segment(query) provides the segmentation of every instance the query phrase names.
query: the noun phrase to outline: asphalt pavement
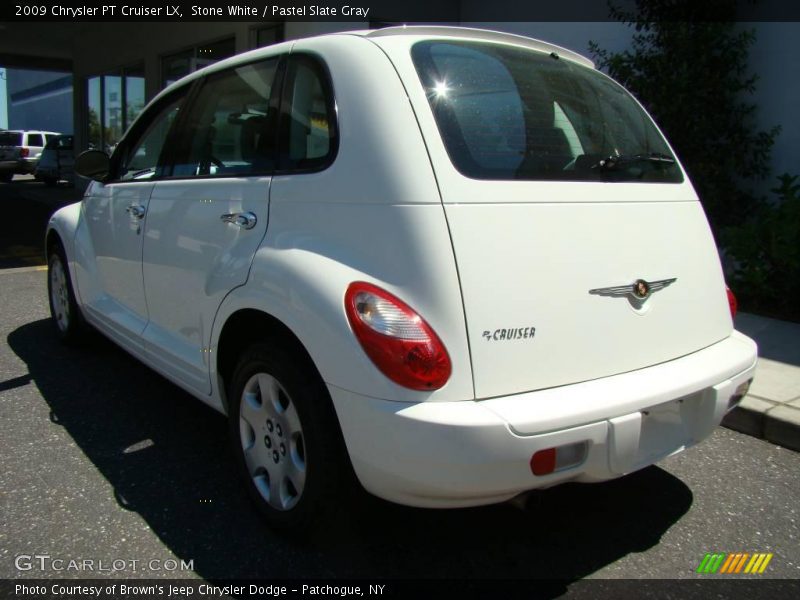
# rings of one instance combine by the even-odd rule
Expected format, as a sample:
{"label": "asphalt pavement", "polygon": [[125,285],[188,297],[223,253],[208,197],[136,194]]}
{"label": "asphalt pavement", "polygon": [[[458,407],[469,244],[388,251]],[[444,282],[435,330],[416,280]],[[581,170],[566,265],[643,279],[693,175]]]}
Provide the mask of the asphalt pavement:
{"label": "asphalt pavement", "polygon": [[0,209],[4,216],[0,221],[0,269],[40,265],[45,263],[43,245],[47,222],[54,211],[63,206],[81,199],[83,186],[71,187],[62,182],[56,187],[48,187],[34,179],[32,175],[16,175],[11,183],[0,183]]}
{"label": "asphalt pavement", "polygon": [[[647,469],[612,482],[592,485],[569,484],[533,494],[524,504],[444,511],[413,509],[365,498],[341,508],[339,520],[302,539],[278,535],[262,525],[235,477],[224,418],[192,398],[99,336],[81,349],[60,345],[48,320],[45,271],[0,271],[0,516],[0,578],[35,577],[85,577],[91,573],[20,568],[19,556],[42,554],[66,560],[125,561],[124,567],[101,577],[274,578],[442,578],[462,583],[478,578],[528,581],[540,578],[559,578],[569,586],[584,578],[708,579],[726,576],[695,573],[706,552],[774,552],[763,578],[800,578],[800,453],[721,427],[705,443]],[[170,569],[184,561],[189,570]]]}

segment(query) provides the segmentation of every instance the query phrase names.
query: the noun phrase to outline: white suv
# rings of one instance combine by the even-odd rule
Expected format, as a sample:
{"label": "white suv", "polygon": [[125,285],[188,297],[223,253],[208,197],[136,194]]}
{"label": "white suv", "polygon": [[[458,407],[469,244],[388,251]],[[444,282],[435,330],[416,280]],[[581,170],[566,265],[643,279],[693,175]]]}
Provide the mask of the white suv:
{"label": "white suv", "polygon": [[330,35],[280,44],[221,61],[170,86],[149,104],[110,158],[93,150],[79,157],[75,170],[94,179],[82,201],[54,214],[47,237],[51,310],[61,336],[71,341],[87,322],[160,373],[229,417],[231,438],[247,488],[271,525],[299,525],[330,505],[353,473],[366,490],[392,501],[424,507],[454,507],[494,503],[564,481],[604,481],[639,469],[705,439],[746,391],[756,365],[756,344],[732,328],[733,299],[725,285],[712,235],[694,189],[661,133],[635,99],[581,56],[548,44],[514,35],[445,27],[411,27]]}
{"label": "white suv", "polygon": [[26,174],[33,173],[44,148],[47,142],[61,134],[55,132],[32,130],[5,130],[0,132],[0,181],[11,181],[15,174]]}

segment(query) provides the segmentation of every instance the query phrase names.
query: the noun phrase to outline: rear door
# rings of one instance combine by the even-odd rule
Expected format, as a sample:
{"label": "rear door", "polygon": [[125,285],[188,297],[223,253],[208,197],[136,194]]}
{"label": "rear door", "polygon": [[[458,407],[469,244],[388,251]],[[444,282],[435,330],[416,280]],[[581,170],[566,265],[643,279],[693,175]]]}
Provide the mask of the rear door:
{"label": "rear door", "polygon": [[203,81],[181,124],[182,134],[168,178],[157,183],[150,200],[144,239],[143,268],[144,285],[149,311],[149,320],[144,336],[147,353],[166,372],[198,392],[210,393],[208,344],[214,317],[221,302],[229,291],[246,282],[253,256],[266,232],[270,183],[275,164],[276,125],[280,83],[280,60],[276,57],[247,64],[210,75]]}
{"label": "rear door", "polygon": [[426,137],[441,190],[461,282],[477,397],[484,398],[564,385],[643,368],[697,351],[729,336],[732,327],[718,255],[699,201],[657,128],[630,95],[602,74],[557,55],[511,45],[462,40],[423,41],[392,56],[410,82],[408,87]]}

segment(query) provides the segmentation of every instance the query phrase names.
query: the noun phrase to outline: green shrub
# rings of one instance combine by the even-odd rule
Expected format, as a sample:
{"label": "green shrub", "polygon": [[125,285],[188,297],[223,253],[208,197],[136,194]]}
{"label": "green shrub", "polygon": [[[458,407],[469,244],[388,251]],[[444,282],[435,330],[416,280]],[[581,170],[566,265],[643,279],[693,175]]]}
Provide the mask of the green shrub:
{"label": "green shrub", "polygon": [[769,177],[770,153],[779,127],[759,131],[755,119],[756,106],[751,100],[756,88],[757,76],[748,72],[748,53],[755,40],[755,32],[740,27],[733,21],[737,0],[635,0],[630,10],[624,10],[611,5],[611,17],[634,28],[630,49],[613,54],[591,41],[589,49],[598,65],[635,94],[653,116],[666,135],[689,174],[703,204],[716,235],[725,227],[740,222],[750,211],[748,187]]}
{"label": "green shrub", "polygon": [[754,208],[742,223],[725,228],[722,233],[727,278],[730,286],[736,294],[743,309],[756,313],[800,322],[800,184],[796,175],[783,174],[778,178],[779,186],[771,190],[777,197],[761,200],[754,203]]}

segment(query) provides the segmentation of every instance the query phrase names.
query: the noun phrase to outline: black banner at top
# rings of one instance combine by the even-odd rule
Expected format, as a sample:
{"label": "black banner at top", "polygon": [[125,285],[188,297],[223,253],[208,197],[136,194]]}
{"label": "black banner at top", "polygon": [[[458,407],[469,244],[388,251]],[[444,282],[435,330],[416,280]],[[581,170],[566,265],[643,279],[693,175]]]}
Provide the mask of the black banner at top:
{"label": "black banner at top", "polygon": [[160,21],[328,21],[378,23],[437,23],[549,21],[612,21],[610,4],[623,11],[633,10],[638,3],[657,4],[665,20],[686,21],[800,21],[800,3],[775,0],[710,0],[703,2],[692,0],[403,0],[311,0],[306,2],[293,0],[166,0],[80,0],[76,2],[61,0],[13,0],[0,7],[0,20],[12,24],[16,22],[75,21],[81,22]]}

